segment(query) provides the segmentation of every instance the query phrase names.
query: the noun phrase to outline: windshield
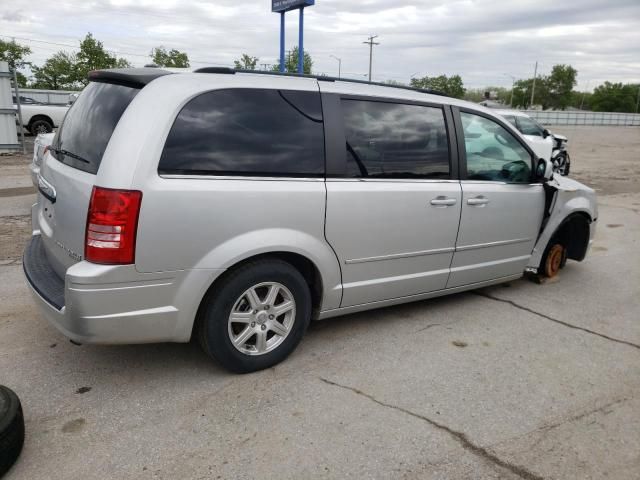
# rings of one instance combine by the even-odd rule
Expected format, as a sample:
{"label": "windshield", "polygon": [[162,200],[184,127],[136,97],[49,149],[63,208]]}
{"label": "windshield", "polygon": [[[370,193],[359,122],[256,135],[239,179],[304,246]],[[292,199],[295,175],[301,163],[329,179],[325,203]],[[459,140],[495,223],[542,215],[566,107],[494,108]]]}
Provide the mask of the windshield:
{"label": "windshield", "polygon": [[112,134],[121,116],[139,90],[133,88],[105,83],[90,83],[70,108],[52,144],[51,150],[54,158],[70,166],[93,174],[97,173],[105,150]]}

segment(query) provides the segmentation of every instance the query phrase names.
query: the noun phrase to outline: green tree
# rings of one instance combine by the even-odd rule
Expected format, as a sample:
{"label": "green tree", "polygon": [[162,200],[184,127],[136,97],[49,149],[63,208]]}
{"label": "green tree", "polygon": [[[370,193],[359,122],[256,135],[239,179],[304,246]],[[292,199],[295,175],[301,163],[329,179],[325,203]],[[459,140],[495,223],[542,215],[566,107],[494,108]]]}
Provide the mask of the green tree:
{"label": "green tree", "polygon": [[593,111],[613,112],[621,112],[632,113],[636,111],[636,104],[640,88],[640,84],[632,84],[612,83],[607,81],[603,84],[595,88],[590,100],[591,107]]}
{"label": "green tree", "polygon": [[573,91],[571,93],[571,99],[569,105],[574,108],[585,110],[591,110],[591,99],[593,93],[589,92]]}
{"label": "green tree", "polygon": [[[25,64],[25,59],[31,52],[30,47],[16,43],[15,41],[8,42],[0,39],[0,61],[4,61],[8,62],[10,69],[21,69]],[[16,71],[17,78],[19,87],[27,87],[27,78],[23,73]]]}
{"label": "green tree", "polygon": [[75,74],[75,80],[85,85],[89,82],[87,78],[89,72],[95,70],[113,68],[126,68],[131,66],[127,60],[112,55],[105,50],[102,43],[94,38],[92,34],[88,33],[84,39],[80,43],[80,52],[76,55]]}
{"label": "green tree", "polygon": [[548,103],[552,108],[564,110],[571,104],[571,92],[576,84],[577,70],[569,65],[554,65],[552,69],[551,74],[543,79],[544,84],[548,95]]}
{"label": "green tree", "polygon": [[439,91],[449,96],[456,98],[463,98],[465,91],[462,79],[459,75],[455,75],[448,77],[445,75],[441,75],[436,77],[430,77],[426,76],[421,78],[411,78],[411,86],[417,88],[430,89]]}
{"label": "green tree", "polygon": [[234,60],[234,68],[240,70],[255,70],[257,63],[260,59],[257,57],[253,57],[245,53],[244,52],[239,60]]}
{"label": "green tree", "polygon": [[27,46],[19,44],[14,41],[8,42],[0,39],[0,61],[6,61],[11,69],[24,67],[25,57],[31,54],[31,49]]}
{"label": "green tree", "polygon": [[[285,72],[292,73],[298,73],[298,48],[297,46],[290,50],[285,57]],[[312,70],[313,62],[312,58],[308,52],[304,50],[303,69],[303,74],[311,74]],[[279,71],[279,62],[272,66],[272,71]]]}
{"label": "green tree", "polygon": [[406,86],[406,84],[396,80],[390,79],[386,80],[385,79],[382,83],[392,86]]}
{"label": "green tree", "polygon": [[33,66],[34,80],[32,87],[36,88],[51,89],[72,89],[78,86],[76,74],[76,56],[64,51],[59,51],[45,61],[41,67]]}
{"label": "green tree", "polygon": [[[523,80],[519,80],[515,82],[513,90],[513,107],[532,108],[531,102],[531,94],[533,87],[533,78]],[[534,101],[534,105],[541,105],[543,109],[551,108],[550,99],[547,83],[545,77],[536,78],[535,84]]]}
{"label": "green tree", "polygon": [[174,49],[168,51],[162,46],[153,49],[150,56],[152,59],[153,63],[161,67],[182,68],[188,68],[190,65],[187,53]]}

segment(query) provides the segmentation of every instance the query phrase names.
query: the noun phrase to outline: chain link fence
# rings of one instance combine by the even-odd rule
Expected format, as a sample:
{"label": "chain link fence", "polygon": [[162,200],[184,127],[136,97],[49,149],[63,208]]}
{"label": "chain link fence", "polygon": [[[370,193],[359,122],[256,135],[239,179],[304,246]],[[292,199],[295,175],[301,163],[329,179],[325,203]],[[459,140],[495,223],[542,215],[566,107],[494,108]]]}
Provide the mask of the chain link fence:
{"label": "chain link fence", "polygon": [[640,126],[640,114],[608,112],[563,111],[550,111],[526,110],[525,113],[544,125],[581,125],[604,126]]}

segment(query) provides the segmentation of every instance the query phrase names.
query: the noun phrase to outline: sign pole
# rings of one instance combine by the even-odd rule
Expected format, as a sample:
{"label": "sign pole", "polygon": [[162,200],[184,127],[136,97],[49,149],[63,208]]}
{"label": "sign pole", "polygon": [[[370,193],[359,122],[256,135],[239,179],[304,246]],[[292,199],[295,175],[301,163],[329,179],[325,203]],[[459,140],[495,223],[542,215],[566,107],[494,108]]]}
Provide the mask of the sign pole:
{"label": "sign pole", "polygon": [[[304,7],[315,5],[315,0],[271,0],[272,8],[272,12],[280,13],[280,59],[279,72],[284,73],[287,66],[285,62],[285,13],[294,10],[299,9],[299,37],[297,70],[298,74],[304,74]],[[295,61],[290,54],[287,54],[286,61],[293,63]],[[292,70],[296,68],[291,65]]]}
{"label": "sign pole", "polygon": [[299,12],[299,40],[298,71],[299,75],[304,73],[304,55],[303,38],[304,26],[303,28],[304,22],[304,7],[300,7]]}
{"label": "sign pole", "polygon": [[280,73],[284,73],[285,69],[285,10],[280,13],[280,64],[279,69]]}

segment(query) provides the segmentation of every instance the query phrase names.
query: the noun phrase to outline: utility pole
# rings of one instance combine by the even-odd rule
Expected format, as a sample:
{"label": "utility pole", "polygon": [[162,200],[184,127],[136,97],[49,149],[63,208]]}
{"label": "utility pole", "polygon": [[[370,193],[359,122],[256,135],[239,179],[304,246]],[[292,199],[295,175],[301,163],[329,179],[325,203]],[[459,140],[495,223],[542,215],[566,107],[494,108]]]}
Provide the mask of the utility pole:
{"label": "utility pole", "polygon": [[514,86],[515,84],[515,76],[509,75],[511,74],[503,74],[511,78],[512,80],[512,84],[510,100],[510,106],[512,109],[513,105]]}
{"label": "utility pole", "polygon": [[377,42],[372,41],[379,36],[376,35],[368,37],[368,41],[362,43],[367,44],[368,44],[370,48],[369,70],[369,72],[368,76],[369,82],[371,82],[372,76],[372,53],[373,45],[379,45],[379,43]]}
{"label": "utility pole", "polygon": [[537,70],[538,62],[536,61],[535,65],[533,82],[532,87],[531,95],[530,108],[533,108],[534,96],[536,79],[537,75]]}
{"label": "utility pole", "polygon": [[337,60],[339,64],[338,67],[338,77],[340,80],[341,76],[341,58],[338,57],[331,54],[330,53],[330,57],[331,57]]}
{"label": "utility pole", "polygon": [[589,82],[587,82],[585,91],[583,93],[581,102],[580,106],[580,110],[583,110],[584,101],[587,93],[589,90]]}
{"label": "utility pole", "polygon": [[[21,141],[23,154],[26,154],[26,149],[24,129],[21,104],[17,76],[17,65],[14,61],[13,70],[14,89],[18,114],[19,125],[21,137]],[[12,42],[15,46],[15,38],[12,37]]]}

